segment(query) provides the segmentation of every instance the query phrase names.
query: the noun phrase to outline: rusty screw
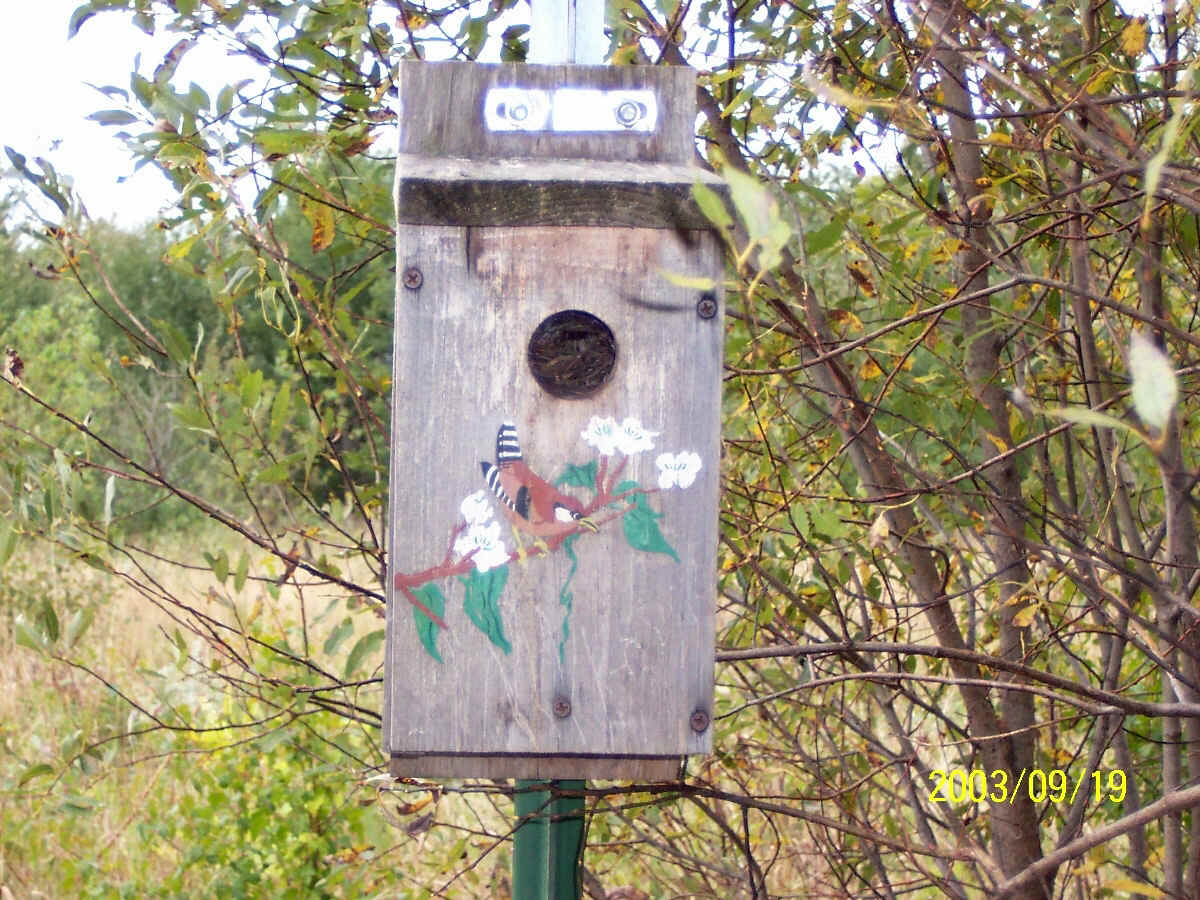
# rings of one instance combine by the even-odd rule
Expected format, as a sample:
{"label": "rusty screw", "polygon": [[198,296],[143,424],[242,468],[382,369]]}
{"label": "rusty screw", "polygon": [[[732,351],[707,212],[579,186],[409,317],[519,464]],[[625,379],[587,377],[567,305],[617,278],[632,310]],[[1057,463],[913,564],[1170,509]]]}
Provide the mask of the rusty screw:
{"label": "rusty screw", "polygon": [[718,305],[716,295],[711,292],[705,292],[700,298],[696,306],[696,310],[699,317],[703,319],[711,319],[717,314]]}
{"label": "rusty screw", "polygon": [[697,733],[702,733],[710,726],[710,716],[708,712],[702,709],[697,709],[690,715],[690,725],[693,731]]}
{"label": "rusty screw", "polygon": [[559,696],[554,699],[552,707],[553,713],[556,718],[564,719],[570,716],[572,709],[570,701],[565,696]]}
{"label": "rusty screw", "polygon": [[420,269],[415,266],[410,266],[403,271],[402,282],[406,289],[414,291],[419,289],[423,283],[423,275]]}

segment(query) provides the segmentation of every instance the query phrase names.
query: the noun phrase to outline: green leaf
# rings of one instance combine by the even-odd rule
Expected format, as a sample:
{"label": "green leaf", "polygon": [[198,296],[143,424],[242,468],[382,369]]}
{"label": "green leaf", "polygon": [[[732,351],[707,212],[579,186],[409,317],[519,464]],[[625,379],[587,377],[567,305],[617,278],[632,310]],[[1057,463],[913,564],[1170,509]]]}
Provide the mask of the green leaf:
{"label": "green leaf", "polygon": [[693,184],[693,195],[698,207],[708,220],[721,229],[726,229],[733,226],[733,220],[721,196],[709,186],[698,181]]}
{"label": "green leaf", "polygon": [[344,674],[345,679],[351,678],[354,674],[367,660],[370,655],[377,651],[384,641],[385,629],[379,629],[365,635],[359,639],[351,650],[347,658]]}
{"label": "green leaf", "polygon": [[320,135],[301,129],[261,129],[255,133],[254,140],[267,155],[282,155],[303,151],[316,145],[321,139]]}
{"label": "green leaf", "polygon": [[41,604],[38,611],[38,623],[41,627],[41,631],[49,643],[54,643],[59,639],[61,631],[59,619],[55,610],[49,599],[44,599]]}
{"label": "green leaf", "polygon": [[1124,421],[1086,407],[1060,407],[1041,409],[1046,415],[1074,423],[1094,427],[1104,427],[1122,430],[1140,438],[1144,439],[1144,435]]}
{"label": "green leaf", "polygon": [[594,460],[584,465],[568,464],[562,473],[555,482],[555,486],[565,486],[591,488],[595,487],[595,480],[597,468],[597,464]]}
{"label": "green leaf", "polygon": [[840,215],[826,225],[814,231],[807,233],[805,237],[805,244],[806,252],[810,255],[815,255],[835,245],[845,229],[847,219]]}
{"label": "green leaf", "polygon": [[23,787],[31,781],[54,773],[53,767],[45,763],[39,763],[28,768],[18,777],[17,787]]}
{"label": "green leaf", "polygon": [[331,656],[335,654],[339,646],[349,637],[353,634],[354,630],[352,619],[347,617],[331,631],[324,644],[323,649],[325,654]]}
{"label": "green leaf", "polygon": [[5,521],[2,529],[3,537],[0,541],[0,567],[6,564],[12,556],[15,549],[18,537],[18,532],[11,524]]}
{"label": "green leaf", "polygon": [[508,566],[495,567],[483,573],[474,568],[468,576],[458,577],[465,587],[464,600],[464,609],[471,621],[488,637],[491,642],[508,654],[513,648],[504,633],[503,624],[498,601],[508,578]]}
{"label": "green leaf", "polygon": [[90,114],[86,118],[106,126],[118,126],[131,124],[138,121],[137,117],[127,111],[114,109],[100,111]]}
{"label": "green leaf", "polygon": [[90,2],[82,5],[75,9],[71,15],[68,24],[67,35],[68,39],[73,38],[78,32],[84,23],[98,12]]}
{"label": "green leaf", "polygon": [[216,578],[220,583],[224,584],[229,574],[229,561],[228,556],[225,550],[221,550],[218,554],[214,555],[207,552],[204,553],[204,557],[212,569]]}
{"label": "green leaf", "polygon": [[66,633],[66,642],[68,647],[73,647],[76,643],[86,632],[95,618],[95,608],[92,604],[76,610],[68,622]]}
{"label": "green leaf", "polygon": [[272,404],[268,434],[269,440],[273,443],[277,441],[290,412],[291,397],[289,384],[285,382],[279,385]]}
{"label": "green leaf", "polygon": [[169,322],[161,321],[157,323],[161,332],[161,340],[171,360],[177,364],[186,368],[190,360],[191,356],[189,343],[185,335],[177,328]]}
{"label": "green leaf", "polygon": [[24,614],[20,613],[14,621],[13,625],[15,642],[19,645],[38,652],[43,652],[46,646],[46,642],[40,633],[25,618]]}
{"label": "green leaf", "polygon": [[[414,619],[419,638],[426,651],[437,661],[442,661],[436,645],[439,627],[436,623],[415,606],[413,606]],[[438,617],[442,617],[445,609],[445,597],[435,583],[430,582],[413,590],[413,593],[422,604]]]}
{"label": "green leaf", "polygon": [[257,369],[245,374],[240,380],[240,398],[243,407],[250,409],[254,407],[261,395],[264,379],[263,372]]}
{"label": "green leaf", "polygon": [[234,587],[235,591],[240,592],[243,588],[247,579],[249,563],[249,556],[247,552],[243,551],[240,556],[236,570],[234,574]]}
{"label": "green leaf", "polygon": [[659,268],[659,273],[670,283],[680,287],[701,291],[712,290],[716,284],[714,278],[701,276],[690,276]]}
{"label": "green leaf", "polygon": [[625,536],[628,542],[633,548],[647,552],[668,554],[677,562],[681,561],[674,548],[664,539],[656,521],[663,516],[653,511],[645,502],[645,495],[637,495],[637,499],[633,508],[623,516],[622,522]]}

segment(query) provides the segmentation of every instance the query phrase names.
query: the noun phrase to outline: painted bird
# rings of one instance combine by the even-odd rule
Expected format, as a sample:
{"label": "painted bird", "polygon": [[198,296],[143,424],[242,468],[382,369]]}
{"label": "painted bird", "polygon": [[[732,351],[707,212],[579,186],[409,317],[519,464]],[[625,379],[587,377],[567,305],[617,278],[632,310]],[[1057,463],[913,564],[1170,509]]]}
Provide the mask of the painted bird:
{"label": "painted bird", "polygon": [[563,493],[534,473],[524,461],[515,424],[507,422],[501,424],[496,438],[496,464],[481,462],[482,471],[488,487],[500,502],[501,511],[511,523],[520,561],[526,557],[519,533],[524,532],[534,538],[534,544],[546,554],[550,551],[544,539],[566,535],[581,527],[596,532],[599,528],[584,515],[579,500]]}

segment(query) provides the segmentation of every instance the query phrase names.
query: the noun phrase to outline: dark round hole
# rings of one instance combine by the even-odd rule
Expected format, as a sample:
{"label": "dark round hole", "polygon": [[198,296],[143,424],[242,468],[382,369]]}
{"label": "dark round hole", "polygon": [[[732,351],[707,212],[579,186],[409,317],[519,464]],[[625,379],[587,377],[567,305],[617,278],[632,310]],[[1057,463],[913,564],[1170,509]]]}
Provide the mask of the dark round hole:
{"label": "dark round hole", "polygon": [[606,383],[615,365],[618,346],[612,331],[601,319],[587,312],[572,309],[555,313],[543,320],[534,331],[529,342],[527,356],[530,369],[539,386],[553,396],[563,398],[580,398],[593,394]]}

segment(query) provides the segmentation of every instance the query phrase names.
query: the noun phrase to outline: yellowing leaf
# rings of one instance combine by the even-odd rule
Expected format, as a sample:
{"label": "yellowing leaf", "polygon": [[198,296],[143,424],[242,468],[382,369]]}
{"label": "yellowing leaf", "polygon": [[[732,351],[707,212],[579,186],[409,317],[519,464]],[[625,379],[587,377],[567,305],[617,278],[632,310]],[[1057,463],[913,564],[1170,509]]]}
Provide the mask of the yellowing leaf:
{"label": "yellowing leaf", "polygon": [[1152,885],[1126,878],[1119,878],[1104,882],[1100,887],[1116,892],[1124,892],[1148,897],[1161,898],[1168,897],[1163,891]]}
{"label": "yellowing leaf", "polygon": [[1019,628],[1027,627],[1031,625],[1035,617],[1037,610],[1037,604],[1031,604],[1018,611],[1013,617],[1013,625]]}
{"label": "yellowing leaf", "polygon": [[870,380],[878,377],[882,375],[882,370],[874,360],[868,359],[861,367],[859,371],[859,378],[863,380]]}
{"label": "yellowing leaf", "polygon": [[319,252],[327,248],[332,244],[335,234],[333,208],[326,204],[314,201],[305,200],[301,201],[301,210],[312,226],[311,246],[314,253]]}
{"label": "yellowing leaf", "polygon": [[1145,20],[1141,18],[1137,18],[1130,21],[1122,31],[1119,39],[1123,51],[1130,56],[1137,56],[1145,50],[1147,39],[1147,30]]}
{"label": "yellowing leaf", "polygon": [[690,276],[660,268],[659,272],[666,280],[675,285],[700,291],[709,291],[715,287],[715,281],[711,277],[697,276]]}
{"label": "yellowing leaf", "polygon": [[876,548],[884,544],[889,534],[889,527],[887,519],[886,512],[881,512],[874,521],[868,533],[868,545],[872,548]]}
{"label": "yellowing leaf", "polygon": [[1001,438],[987,431],[986,436],[996,447],[1001,453],[1006,452],[1009,448],[1007,443]]}

